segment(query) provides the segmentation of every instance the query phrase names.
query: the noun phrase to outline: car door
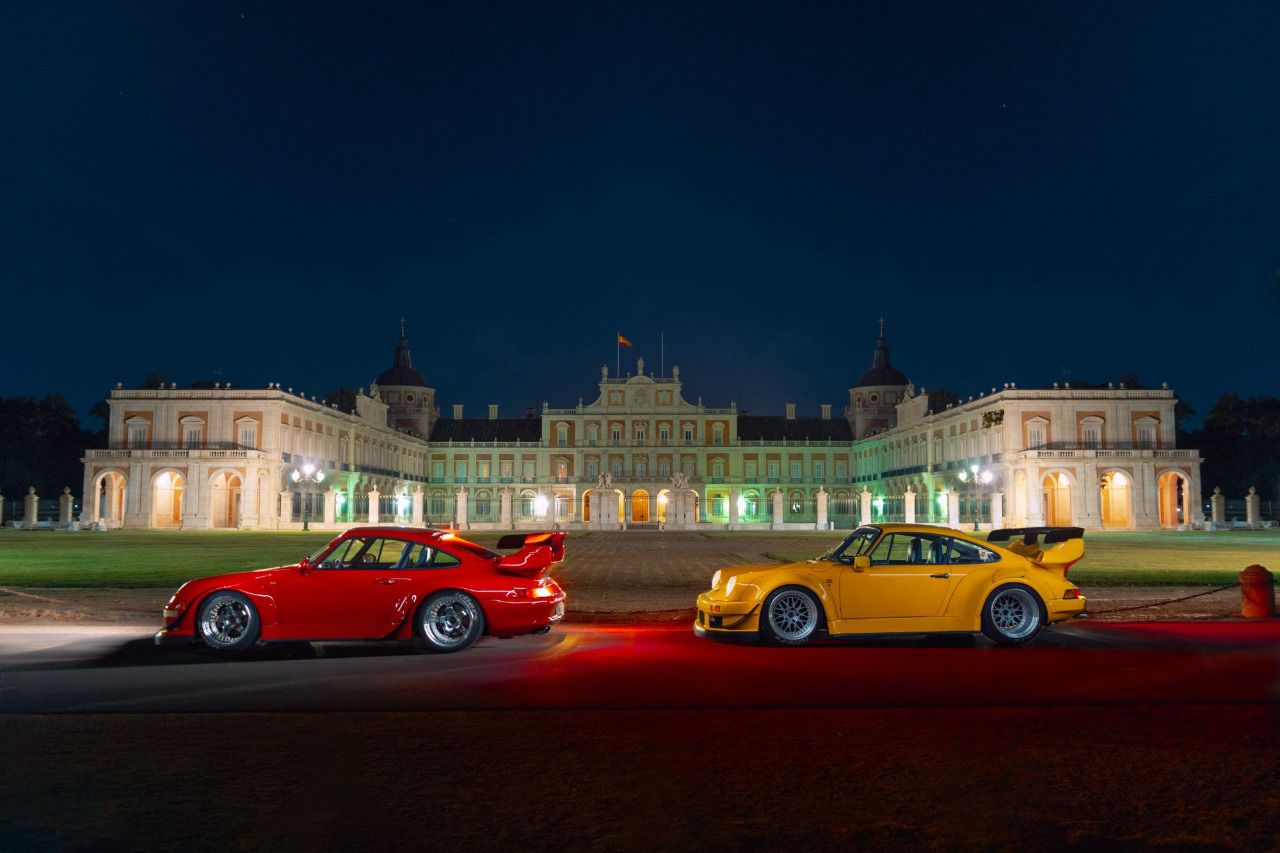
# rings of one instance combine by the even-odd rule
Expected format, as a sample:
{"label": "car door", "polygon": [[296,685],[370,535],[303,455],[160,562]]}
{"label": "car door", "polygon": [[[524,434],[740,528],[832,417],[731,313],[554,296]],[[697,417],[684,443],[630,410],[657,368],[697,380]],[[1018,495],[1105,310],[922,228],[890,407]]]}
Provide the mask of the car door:
{"label": "car door", "polygon": [[845,619],[913,618],[938,616],[949,595],[953,580],[946,564],[946,541],[935,534],[896,531],[886,533],[870,552],[871,566],[861,571],[849,565],[841,570],[840,587],[841,616]]}
{"label": "car door", "polygon": [[359,536],[346,540],[320,563],[296,578],[280,604],[281,621],[290,637],[313,639],[336,638],[374,638],[384,636],[400,624],[403,609],[397,606],[411,577],[401,568],[402,558],[410,543],[396,538],[375,536]]}

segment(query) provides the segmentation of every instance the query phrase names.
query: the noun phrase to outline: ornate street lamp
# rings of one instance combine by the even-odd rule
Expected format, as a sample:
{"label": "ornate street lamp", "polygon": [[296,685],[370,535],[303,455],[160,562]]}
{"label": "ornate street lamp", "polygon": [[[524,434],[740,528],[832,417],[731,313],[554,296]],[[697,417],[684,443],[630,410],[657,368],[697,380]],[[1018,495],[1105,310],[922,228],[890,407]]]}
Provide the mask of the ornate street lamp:
{"label": "ornate street lamp", "polygon": [[961,470],[957,475],[960,482],[965,487],[970,499],[970,504],[973,509],[974,521],[974,531],[978,531],[980,514],[976,507],[976,498],[980,496],[985,487],[993,481],[995,474],[989,469],[982,469],[978,464],[971,464],[968,471]]}
{"label": "ornate street lamp", "polygon": [[[292,481],[301,485],[313,485],[323,482],[326,476],[323,469],[309,462],[306,462],[292,471],[291,476]],[[302,507],[303,511],[303,531],[308,533],[309,529],[308,503],[305,499],[305,493],[303,493]]]}

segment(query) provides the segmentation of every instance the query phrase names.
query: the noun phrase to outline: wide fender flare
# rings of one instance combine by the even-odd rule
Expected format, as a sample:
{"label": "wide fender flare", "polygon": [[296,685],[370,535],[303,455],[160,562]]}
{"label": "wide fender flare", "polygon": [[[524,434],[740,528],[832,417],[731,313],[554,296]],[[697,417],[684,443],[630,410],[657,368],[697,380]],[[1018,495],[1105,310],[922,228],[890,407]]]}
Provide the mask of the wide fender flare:
{"label": "wide fender flare", "polygon": [[489,634],[492,628],[492,620],[490,610],[486,605],[499,600],[494,593],[487,593],[459,586],[435,588],[425,594],[419,593],[412,596],[413,600],[407,600],[405,616],[401,624],[393,633],[397,637],[413,638],[416,634],[419,613],[428,600],[439,594],[453,592],[461,593],[475,600],[480,609],[484,620],[485,634]]}
{"label": "wide fender flare", "polygon": [[828,623],[836,617],[833,611],[834,601],[830,590],[823,583],[812,577],[795,571],[782,571],[769,574],[767,582],[759,584],[760,590],[758,601],[762,604],[772,592],[782,587],[797,586],[807,589],[815,595],[823,608],[825,617]]}
{"label": "wide fender flare", "polygon": [[234,592],[246,596],[257,610],[261,627],[273,626],[278,623],[278,605],[274,596],[258,589],[227,586],[211,586],[207,589],[199,592],[184,618],[189,620],[194,631],[196,615],[207,599],[212,595],[222,592]]}

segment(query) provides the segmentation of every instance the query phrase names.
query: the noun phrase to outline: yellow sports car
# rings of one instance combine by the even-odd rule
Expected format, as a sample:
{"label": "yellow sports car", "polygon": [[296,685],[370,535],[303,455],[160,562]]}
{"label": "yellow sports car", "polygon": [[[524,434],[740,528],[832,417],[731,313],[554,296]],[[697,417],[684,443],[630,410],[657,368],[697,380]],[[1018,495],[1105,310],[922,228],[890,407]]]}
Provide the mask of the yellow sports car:
{"label": "yellow sports car", "polygon": [[1065,579],[1068,568],[1084,554],[1083,530],[1069,527],[1036,527],[995,530],[985,540],[961,531],[925,525],[884,524],[860,527],[822,556],[805,562],[727,568],[714,573],[711,589],[698,596],[694,631],[700,636],[748,635],[786,645],[802,645],[824,630],[829,637],[893,633],[981,633],[999,645],[1018,645],[1032,640],[1044,625],[1083,613],[1087,601],[1077,586]]}

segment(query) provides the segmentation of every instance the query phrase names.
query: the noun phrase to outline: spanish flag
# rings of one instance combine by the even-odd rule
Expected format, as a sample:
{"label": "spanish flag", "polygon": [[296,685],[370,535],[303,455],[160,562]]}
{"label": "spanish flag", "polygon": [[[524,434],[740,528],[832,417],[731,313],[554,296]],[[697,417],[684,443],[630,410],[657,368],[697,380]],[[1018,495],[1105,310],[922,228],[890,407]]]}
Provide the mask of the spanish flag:
{"label": "spanish flag", "polygon": [[621,346],[631,347],[634,345],[620,333],[617,333],[617,344]]}

